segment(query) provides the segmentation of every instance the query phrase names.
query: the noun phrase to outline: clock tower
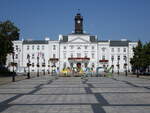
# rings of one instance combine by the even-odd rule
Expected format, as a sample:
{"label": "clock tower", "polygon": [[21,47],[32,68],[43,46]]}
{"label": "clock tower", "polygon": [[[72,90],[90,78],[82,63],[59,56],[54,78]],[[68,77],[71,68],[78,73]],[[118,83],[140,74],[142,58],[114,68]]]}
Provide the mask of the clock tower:
{"label": "clock tower", "polygon": [[81,13],[77,13],[74,20],[75,20],[75,34],[83,34],[83,17],[79,14]]}

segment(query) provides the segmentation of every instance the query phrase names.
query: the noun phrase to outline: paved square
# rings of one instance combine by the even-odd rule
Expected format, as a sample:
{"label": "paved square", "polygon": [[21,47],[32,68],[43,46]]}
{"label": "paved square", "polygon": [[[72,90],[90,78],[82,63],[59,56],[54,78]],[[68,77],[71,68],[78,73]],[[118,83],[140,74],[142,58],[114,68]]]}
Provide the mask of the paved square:
{"label": "paved square", "polygon": [[122,76],[116,76],[112,78],[100,77],[91,77],[83,79],[79,77],[56,77],[46,75],[48,76],[43,76],[38,78],[34,78],[27,80],[23,80],[21,81],[0,86],[0,113],[150,113],[150,80],[146,79],[126,77]]}

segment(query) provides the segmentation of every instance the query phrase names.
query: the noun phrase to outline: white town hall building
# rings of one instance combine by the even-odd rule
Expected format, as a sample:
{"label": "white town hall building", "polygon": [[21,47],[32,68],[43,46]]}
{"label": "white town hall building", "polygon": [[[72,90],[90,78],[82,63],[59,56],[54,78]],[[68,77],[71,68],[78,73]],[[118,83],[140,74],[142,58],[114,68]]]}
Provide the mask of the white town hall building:
{"label": "white town hall building", "polygon": [[[22,67],[27,67],[28,61],[31,64],[30,69],[31,72],[43,71],[43,70],[51,72],[53,68],[59,71],[60,71],[65,67],[71,67],[69,68],[75,67],[79,65],[84,68],[86,65],[94,70],[98,67],[109,67],[113,66],[114,72],[121,71],[119,72],[124,72],[126,67],[128,71],[131,71],[130,58],[132,58],[134,53],[133,52],[133,47],[137,46],[137,42],[130,41],[125,39],[119,40],[98,40],[98,37],[93,35],[88,34],[83,32],[83,17],[78,13],[75,17],[75,28],[74,33],[73,33],[66,35],[59,35],[59,39],[54,41],[49,39],[50,38],[45,38],[45,40],[23,40],[13,41],[14,47],[14,61],[17,65],[16,66],[17,68]],[[12,56],[8,56],[7,64],[9,67],[12,60]]]}

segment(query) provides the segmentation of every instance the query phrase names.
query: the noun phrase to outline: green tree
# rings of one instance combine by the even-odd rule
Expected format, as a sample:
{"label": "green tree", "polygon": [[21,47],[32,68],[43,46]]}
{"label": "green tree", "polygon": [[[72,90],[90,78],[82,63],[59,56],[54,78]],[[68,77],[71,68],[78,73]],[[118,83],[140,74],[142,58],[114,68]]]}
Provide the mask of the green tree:
{"label": "green tree", "polygon": [[144,47],[144,57],[145,55],[144,59],[145,57],[145,62],[144,62],[147,69],[148,69],[148,73],[150,71],[149,66],[150,68],[150,42],[148,43],[146,43]]}
{"label": "green tree", "polygon": [[137,73],[137,77],[139,77],[139,74],[140,68],[144,65],[143,62],[144,64],[143,60],[144,62],[143,57],[143,46],[140,40],[138,41],[138,45],[134,48],[133,49],[134,54],[133,59],[132,57],[130,62],[132,66],[132,69],[136,69],[135,70]]}
{"label": "green tree", "polygon": [[0,22],[0,67],[3,67],[5,64],[7,59],[7,55],[10,53],[13,53],[13,45],[12,41],[14,40],[18,40],[19,38],[19,29],[10,21],[3,21],[5,22]]}

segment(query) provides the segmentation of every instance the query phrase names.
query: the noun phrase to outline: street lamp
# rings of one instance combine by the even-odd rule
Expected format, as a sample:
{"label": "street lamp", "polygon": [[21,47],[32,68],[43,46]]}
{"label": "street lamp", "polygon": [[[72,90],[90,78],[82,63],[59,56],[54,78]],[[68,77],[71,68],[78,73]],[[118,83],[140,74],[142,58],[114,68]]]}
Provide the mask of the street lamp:
{"label": "street lamp", "polygon": [[15,66],[14,59],[14,51],[12,54],[13,63],[12,64],[13,68],[12,81],[13,82],[15,82],[15,77],[14,66]]}
{"label": "street lamp", "polygon": [[128,57],[124,56],[125,64],[124,63],[125,71],[125,75],[127,76],[128,75],[127,72],[127,58]]}
{"label": "street lamp", "polygon": [[30,55],[28,53],[27,57],[28,61],[27,66],[28,68],[27,79],[30,79]]}
{"label": "street lamp", "polygon": [[43,68],[44,66],[43,75],[45,75],[45,59],[43,57],[43,66],[42,64]]}
{"label": "street lamp", "polygon": [[114,56],[111,57],[112,65],[112,74],[114,71],[114,67],[113,63],[114,59]]}
{"label": "street lamp", "polygon": [[118,71],[118,76],[119,74],[119,70],[120,64],[119,66],[120,56],[118,56],[118,65],[117,63]]}
{"label": "street lamp", "polygon": [[39,77],[39,56],[37,56],[37,77]]}

